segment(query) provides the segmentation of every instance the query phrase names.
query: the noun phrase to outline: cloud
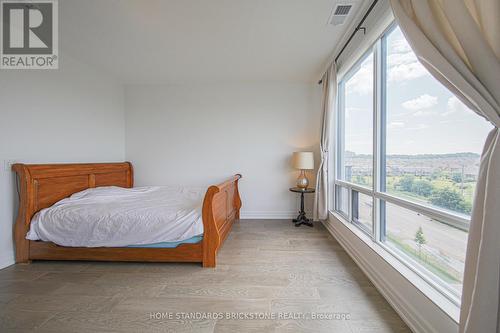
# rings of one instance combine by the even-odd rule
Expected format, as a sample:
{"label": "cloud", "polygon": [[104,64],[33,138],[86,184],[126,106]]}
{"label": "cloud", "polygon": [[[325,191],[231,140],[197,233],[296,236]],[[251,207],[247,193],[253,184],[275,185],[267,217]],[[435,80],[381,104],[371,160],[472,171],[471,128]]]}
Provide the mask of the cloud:
{"label": "cloud", "polygon": [[425,116],[434,115],[436,114],[436,112],[431,110],[421,110],[414,112],[412,115],[416,117],[421,117]]}
{"label": "cloud", "polygon": [[415,79],[429,74],[427,71],[420,63],[407,42],[404,38],[391,41],[390,49],[390,53],[388,56],[388,80],[392,82],[398,82]]}
{"label": "cloud", "polygon": [[413,127],[406,128],[406,130],[421,130],[428,129],[430,126],[426,124],[419,124]]}
{"label": "cloud", "polygon": [[363,61],[358,70],[346,83],[346,94],[356,93],[362,95],[372,93],[373,89],[373,55],[371,55]]}
{"label": "cloud", "polygon": [[427,73],[426,69],[418,62],[413,62],[411,63],[403,64],[395,66],[389,69],[389,73],[388,77],[390,82],[398,82],[416,79],[425,76]]}
{"label": "cloud", "polygon": [[387,127],[389,129],[394,129],[401,128],[405,127],[405,123],[400,121],[392,121],[394,122],[390,122]]}
{"label": "cloud", "polygon": [[403,102],[402,105],[405,109],[416,111],[418,111],[417,112],[413,114],[417,116],[420,115],[424,115],[424,112],[420,112],[420,114],[417,114],[419,110],[427,109],[432,107],[436,105],[438,101],[438,99],[436,96],[432,96],[427,94],[425,94],[416,98]]}
{"label": "cloud", "polygon": [[446,111],[441,114],[443,116],[448,116],[458,112],[462,113],[471,112],[469,108],[464,104],[457,98],[457,97],[453,96],[448,99],[447,104]]}
{"label": "cloud", "polygon": [[[390,41],[390,48],[387,60],[388,82],[402,82],[419,78],[430,74],[428,72],[419,61],[404,37]],[[370,55],[359,67],[358,71],[346,83],[346,92],[364,95],[372,92],[373,86],[373,55]]]}

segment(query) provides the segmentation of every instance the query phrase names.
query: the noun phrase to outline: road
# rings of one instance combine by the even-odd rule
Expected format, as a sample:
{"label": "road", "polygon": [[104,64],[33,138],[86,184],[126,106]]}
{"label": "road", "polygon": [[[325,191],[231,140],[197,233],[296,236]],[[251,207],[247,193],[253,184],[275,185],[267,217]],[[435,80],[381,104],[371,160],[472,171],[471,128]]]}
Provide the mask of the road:
{"label": "road", "polygon": [[[419,227],[422,227],[426,243],[423,248],[437,257],[446,261],[448,265],[457,271],[463,273],[468,233],[432,219],[428,217],[395,205],[387,203],[386,208],[387,232],[404,243],[416,249],[415,235]],[[360,196],[360,216],[371,217],[371,200],[366,200],[365,196]]]}

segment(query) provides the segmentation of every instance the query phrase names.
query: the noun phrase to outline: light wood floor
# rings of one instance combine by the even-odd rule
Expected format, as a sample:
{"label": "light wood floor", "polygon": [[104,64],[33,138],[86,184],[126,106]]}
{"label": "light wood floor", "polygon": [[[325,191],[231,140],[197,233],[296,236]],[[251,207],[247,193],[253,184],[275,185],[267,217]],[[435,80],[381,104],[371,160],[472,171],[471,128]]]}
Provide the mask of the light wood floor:
{"label": "light wood floor", "polygon": [[[81,262],[35,262],[29,265],[16,265],[0,270],[0,331],[79,332],[242,332],[367,332],[410,332],[395,312],[376,290],[366,277],[320,223],[313,228],[305,227],[295,228],[289,220],[242,220],[236,224],[219,255],[217,269],[204,269],[194,264],[95,263]],[[234,312],[249,313],[273,313],[277,316],[317,313],[349,314],[349,320],[322,320],[300,319],[252,320],[176,319],[179,312],[193,313]],[[150,314],[171,312],[175,319],[150,319]]]}

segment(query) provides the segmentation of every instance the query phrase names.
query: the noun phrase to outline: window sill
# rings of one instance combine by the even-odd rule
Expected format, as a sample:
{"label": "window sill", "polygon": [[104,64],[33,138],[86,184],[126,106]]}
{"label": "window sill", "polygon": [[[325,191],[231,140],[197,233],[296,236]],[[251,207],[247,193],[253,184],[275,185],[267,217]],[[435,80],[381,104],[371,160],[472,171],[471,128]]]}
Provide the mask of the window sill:
{"label": "window sill", "polygon": [[379,257],[388,264],[413,286],[424,296],[438,307],[452,320],[458,325],[460,314],[460,307],[440,292],[430,283],[403,263],[390,252],[363,232],[347,221],[340,214],[330,211],[329,214],[330,219],[333,219],[339,222],[364,243]]}

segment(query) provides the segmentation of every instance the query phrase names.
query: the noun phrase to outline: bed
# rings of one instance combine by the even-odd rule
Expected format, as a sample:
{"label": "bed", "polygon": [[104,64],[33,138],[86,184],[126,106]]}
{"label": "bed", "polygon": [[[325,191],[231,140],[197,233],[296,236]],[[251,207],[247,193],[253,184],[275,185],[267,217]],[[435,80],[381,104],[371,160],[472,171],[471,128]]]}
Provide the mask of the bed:
{"label": "bed", "polygon": [[117,190],[121,188],[133,189],[133,169],[130,162],[118,163],[70,164],[14,164],[12,168],[18,174],[19,208],[14,230],[14,234],[17,263],[27,263],[33,260],[78,260],[103,261],[173,262],[200,262],[205,267],[215,267],[217,253],[230,231],[233,224],[239,217],[241,202],[238,189],[238,182],[242,175],[237,174],[221,184],[211,186],[207,189],[202,202],[201,215],[203,233],[182,242],[163,244],[159,243],[109,247],[105,246],[87,247],[57,245],[53,242],[27,239],[31,224],[38,212],[72,196],[85,193],[87,189],[107,188]]}

